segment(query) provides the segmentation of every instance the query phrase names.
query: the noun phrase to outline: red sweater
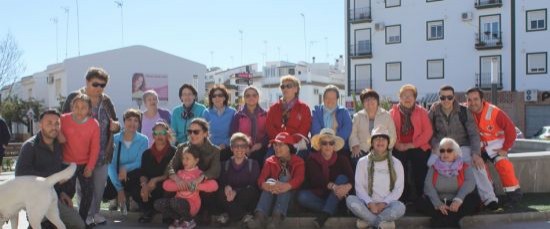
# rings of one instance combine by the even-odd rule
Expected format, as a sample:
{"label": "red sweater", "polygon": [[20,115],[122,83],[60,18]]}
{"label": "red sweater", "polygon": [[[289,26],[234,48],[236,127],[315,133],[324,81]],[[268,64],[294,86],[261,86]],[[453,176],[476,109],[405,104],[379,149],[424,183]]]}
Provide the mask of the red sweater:
{"label": "red sweater", "polygon": [[[516,137],[515,125],[513,122],[505,112],[501,110],[497,116],[496,117],[495,123],[503,130],[504,130],[504,136],[505,138],[502,149],[506,150],[510,150],[514,144]],[[479,128],[479,120],[481,120],[481,113],[483,112],[477,113],[472,112],[475,116],[476,123]],[[484,106],[485,104],[487,102],[484,102]]]}
{"label": "red sweater", "polygon": [[[304,161],[300,157],[293,154],[289,163],[291,176],[290,180],[287,182],[291,185],[292,189],[298,189],[304,180],[305,174],[305,168]],[[272,178],[278,180],[281,169],[280,161],[277,157],[273,155],[266,159],[264,165],[260,174],[258,178],[258,187],[262,187],[262,185],[267,179]]]}
{"label": "red sweater", "polygon": [[[411,122],[413,126],[413,130],[412,143],[415,148],[420,148],[425,151],[431,148],[430,141],[432,137],[433,131],[431,122],[429,118],[428,113],[423,107],[417,105],[411,115]],[[400,138],[401,134],[401,114],[398,105],[394,105],[390,111],[390,115],[391,115],[395,124],[397,135],[397,139],[396,143],[403,143]]]}
{"label": "red sweater", "polygon": [[79,124],[73,120],[72,113],[66,113],[61,116],[61,131],[66,139],[66,143],[63,144],[63,158],[64,162],[73,162],[79,165],[86,164],[86,168],[93,170],[96,164],[100,148],[100,132],[99,125],[96,119],[90,117],[84,124]]}
{"label": "red sweater", "polygon": [[309,132],[311,124],[311,111],[307,104],[304,103],[298,99],[295,104],[290,111],[288,120],[285,128],[282,128],[282,121],[283,105],[282,100],[272,105],[267,113],[267,121],[266,121],[268,136],[270,140],[275,138],[278,133],[283,132],[288,132],[290,135],[294,135],[295,143],[301,140],[301,138],[293,134],[299,133],[306,137],[308,137]]}

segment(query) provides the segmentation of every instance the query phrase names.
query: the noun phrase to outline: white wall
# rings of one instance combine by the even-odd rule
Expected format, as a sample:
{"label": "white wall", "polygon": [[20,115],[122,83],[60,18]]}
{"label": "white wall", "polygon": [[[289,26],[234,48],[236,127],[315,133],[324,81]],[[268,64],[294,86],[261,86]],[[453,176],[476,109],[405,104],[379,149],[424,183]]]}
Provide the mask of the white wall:
{"label": "white wall", "polygon": [[[480,56],[497,55],[502,55],[503,86],[505,90],[510,90],[510,29],[510,4],[507,0],[501,8],[475,9],[473,1],[438,1],[434,2],[418,1],[401,1],[401,7],[385,8],[384,1],[372,0],[372,23],[350,24],[349,36],[353,45],[354,40],[354,33],[355,29],[371,28],[372,34],[372,59],[351,59],[350,77],[355,77],[355,64],[372,64],[372,85],[381,95],[395,98],[400,87],[407,83],[412,83],[418,87],[420,99],[424,94],[437,92],[439,87],[444,84],[452,84],[457,91],[463,91],[475,85],[475,77],[479,70]],[[503,34],[503,48],[492,50],[475,50],[475,35],[479,30],[479,16],[501,13],[501,30]],[[385,44],[385,30],[375,30],[375,23],[383,22],[385,26],[401,24],[401,44]],[[444,79],[427,79],[426,68],[427,59],[445,59],[444,66]],[[444,39],[427,41],[426,36],[426,21],[444,20]],[[400,81],[386,81],[386,63],[394,61],[401,61],[402,73]],[[460,16],[464,12],[472,12],[472,21],[463,21]],[[354,0],[358,1],[370,1],[368,0]]]}

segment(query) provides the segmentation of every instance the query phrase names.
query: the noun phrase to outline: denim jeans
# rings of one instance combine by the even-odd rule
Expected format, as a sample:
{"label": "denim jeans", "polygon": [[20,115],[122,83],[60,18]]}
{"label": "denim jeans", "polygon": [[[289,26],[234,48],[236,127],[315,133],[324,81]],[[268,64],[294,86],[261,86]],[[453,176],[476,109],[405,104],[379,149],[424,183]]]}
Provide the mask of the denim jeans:
{"label": "denim jeans", "polygon": [[385,209],[381,213],[377,214],[372,213],[368,208],[366,204],[361,199],[354,195],[347,196],[346,202],[347,206],[354,215],[361,219],[365,221],[371,226],[377,227],[381,222],[389,222],[394,221],[398,219],[404,215],[406,209],[405,205],[401,202],[396,200],[389,203]]}
{"label": "denim jeans", "polygon": [[[298,194],[298,202],[303,206],[309,209],[320,212],[324,212],[330,215],[334,215],[337,209],[338,205],[340,201],[336,195],[332,191],[325,200],[316,195],[310,190],[301,190]],[[349,179],[344,175],[339,175],[334,182],[336,185],[340,185],[348,183]]]}
{"label": "denim jeans", "polygon": [[[266,191],[262,191],[261,195],[255,210],[256,212],[260,212],[267,216],[272,214],[270,213],[278,213],[286,216],[290,200],[294,191],[289,191],[279,194],[273,194]],[[278,178],[280,182],[287,182],[291,179],[290,174],[286,176],[282,176]]]}

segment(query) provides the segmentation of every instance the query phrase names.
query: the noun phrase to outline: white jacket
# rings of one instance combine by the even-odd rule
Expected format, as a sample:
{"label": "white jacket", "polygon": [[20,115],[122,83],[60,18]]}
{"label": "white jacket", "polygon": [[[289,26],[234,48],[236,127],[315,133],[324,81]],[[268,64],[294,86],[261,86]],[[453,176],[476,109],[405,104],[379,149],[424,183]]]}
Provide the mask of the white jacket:
{"label": "white jacket", "polygon": [[[371,136],[369,124],[369,120],[367,112],[363,109],[355,114],[353,118],[352,132],[349,139],[349,145],[351,149],[354,146],[359,145],[361,150],[365,152],[369,152],[371,145]],[[391,116],[389,112],[384,109],[379,107],[374,120],[374,128],[382,127],[388,130],[390,137],[389,148],[392,149],[396,141],[396,130],[395,125]]]}

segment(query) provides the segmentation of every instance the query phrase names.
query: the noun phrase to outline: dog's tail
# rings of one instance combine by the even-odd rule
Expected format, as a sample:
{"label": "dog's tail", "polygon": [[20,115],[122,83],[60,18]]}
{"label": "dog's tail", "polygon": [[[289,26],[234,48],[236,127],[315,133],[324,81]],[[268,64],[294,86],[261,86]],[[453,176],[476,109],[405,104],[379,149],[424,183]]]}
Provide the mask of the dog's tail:
{"label": "dog's tail", "polygon": [[46,178],[46,181],[52,186],[59,182],[63,180],[67,180],[71,178],[75,172],[76,170],[76,165],[75,163],[71,163],[67,168],[50,176]]}

